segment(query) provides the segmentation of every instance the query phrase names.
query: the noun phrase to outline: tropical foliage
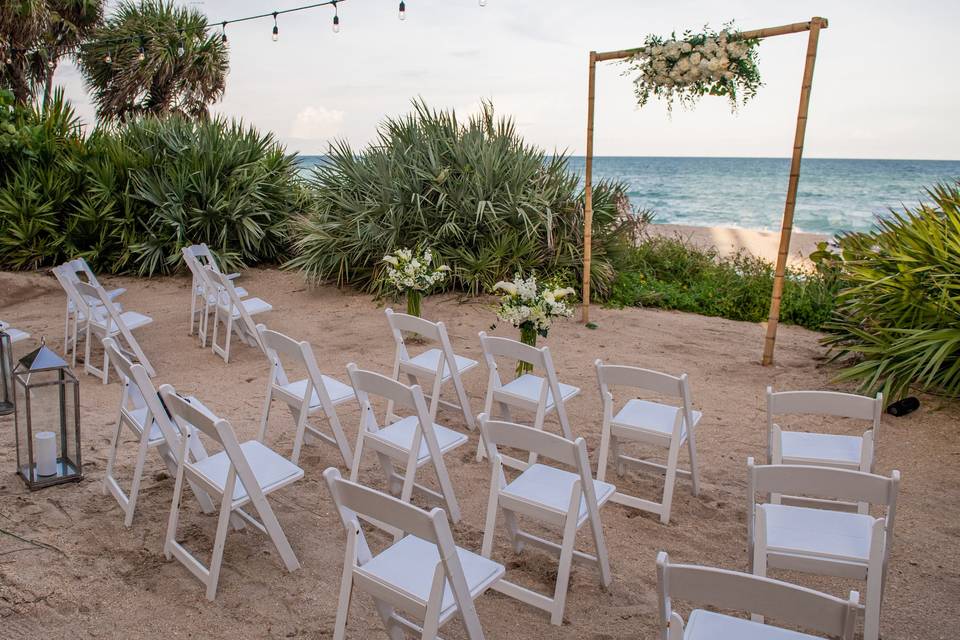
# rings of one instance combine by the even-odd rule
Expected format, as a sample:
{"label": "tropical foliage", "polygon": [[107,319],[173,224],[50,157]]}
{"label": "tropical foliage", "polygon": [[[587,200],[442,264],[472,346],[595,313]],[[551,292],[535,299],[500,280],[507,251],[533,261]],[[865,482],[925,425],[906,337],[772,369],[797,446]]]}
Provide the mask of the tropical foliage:
{"label": "tropical foliage", "polygon": [[[698,247],[679,236],[670,237],[644,234],[631,257],[622,268],[615,282],[608,304],[612,306],[639,306],[678,310],[751,322],[761,322],[767,320],[774,275],[773,264],[743,252],[729,257],[720,256],[715,249]],[[835,297],[841,286],[839,274],[831,261],[815,261],[814,271],[787,270],[781,310],[781,322],[817,329],[831,318]]]}
{"label": "tropical foliage", "polygon": [[627,74],[636,73],[634,87],[639,106],[644,106],[652,96],[664,100],[671,111],[675,100],[688,107],[693,107],[703,95],[727,96],[733,111],[754,96],[761,83],[758,66],[757,49],[760,40],[742,38],[739,32],[732,30],[732,21],[717,33],[706,27],[702,33],[686,31],[680,39],[673,33],[668,39],[655,35],[647,36],[644,46],[636,51],[626,62],[629,66]]}
{"label": "tropical foliage", "polygon": [[80,43],[102,22],[105,0],[4,0],[0,5],[0,71],[0,87],[11,88],[18,104],[25,105],[42,93],[45,102],[51,98],[53,75],[62,56],[74,54]]}
{"label": "tropical foliage", "polygon": [[[294,220],[294,257],[287,266],[303,271],[310,280],[352,284],[377,293],[384,293],[383,256],[397,247],[430,245],[437,261],[453,269],[445,286],[475,293],[490,290],[495,283],[519,273],[567,271],[578,274],[582,263],[582,193],[578,177],[567,169],[565,156],[550,156],[523,141],[510,118],[496,118],[491,105],[463,122],[451,111],[432,111],[422,102],[415,102],[412,114],[384,121],[374,142],[358,154],[344,140],[333,144],[326,162],[315,169],[310,179],[313,196],[309,213]],[[621,185],[602,181],[594,189],[592,289],[601,296],[609,292],[614,276],[616,254],[629,244],[629,221],[621,217],[618,207]]]}
{"label": "tropical foliage", "polygon": [[128,0],[119,7],[80,49],[79,60],[100,119],[124,119],[135,115],[178,113],[193,117],[206,116],[208,105],[222,98],[228,67],[228,48],[217,33],[207,31],[206,16],[196,8],[177,6],[170,0]]}
{"label": "tropical foliage", "polygon": [[167,272],[180,266],[180,247],[205,241],[230,268],[263,261],[281,260],[287,251],[287,219],[302,208],[302,193],[292,156],[286,154],[271,135],[220,119],[198,123],[179,117],[136,119],[117,129],[102,129],[85,138],[74,112],[57,91],[46,109],[17,110],[0,109],[9,122],[0,122],[0,268],[30,269],[54,264],[81,254],[99,270],[149,275]]}
{"label": "tropical foliage", "polygon": [[853,359],[838,377],[858,381],[864,391],[882,390],[889,399],[901,398],[912,388],[960,397],[960,182],[936,185],[928,191],[930,203],[896,212],[888,219],[879,220],[874,231],[862,234],[848,234],[841,239],[840,256],[834,256],[849,286],[839,294],[836,317],[826,328],[834,334],[825,339],[837,358]]}

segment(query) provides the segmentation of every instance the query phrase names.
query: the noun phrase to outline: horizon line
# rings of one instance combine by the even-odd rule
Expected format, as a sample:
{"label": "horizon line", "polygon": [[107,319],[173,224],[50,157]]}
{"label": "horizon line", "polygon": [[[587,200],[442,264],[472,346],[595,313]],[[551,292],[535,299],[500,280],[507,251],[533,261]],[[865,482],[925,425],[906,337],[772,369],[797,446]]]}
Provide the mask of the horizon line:
{"label": "horizon line", "polygon": [[[607,154],[599,155],[595,154],[593,158],[654,159],[698,159],[721,160],[790,160],[791,156],[729,156],[689,155],[633,155]],[[880,161],[899,162],[929,162],[960,163],[960,159],[893,157],[850,157],[828,156],[804,156],[802,160]],[[298,151],[292,151],[294,155],[301,157],[326,157],[328,153],[305,153]],[[585,154],[568,154],[567,158],[586,158]],[[563,155],[556,153],[544,155],[551,156]]]}

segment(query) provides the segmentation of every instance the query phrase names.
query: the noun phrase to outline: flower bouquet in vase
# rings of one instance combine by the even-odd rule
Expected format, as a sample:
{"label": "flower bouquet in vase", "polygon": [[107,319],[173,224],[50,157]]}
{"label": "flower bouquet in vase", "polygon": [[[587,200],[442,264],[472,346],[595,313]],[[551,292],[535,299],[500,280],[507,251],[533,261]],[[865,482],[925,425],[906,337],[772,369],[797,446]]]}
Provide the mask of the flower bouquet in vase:
{"label": "flower bouquet in vase", "polygon": [[450,271],[449,267],[445,265],[435,267],[432,265],[433,257],[429,248],[417,253],[407,248],[401,248],[383,258],[383,262],[387,264],[386,279],[394,287],[398,294],[405,294],[407,305],[407,313],[417,317],[421,317],[421,304],[423,294],[429,291],[445,279]]}
{"label": "flower bouquet in vase", "polygon": [[[511,282],[501,281],[494,286],[494,291],[502,293],[497,313],[498,319],[520,329],[520,339],[522,343],[535,347],[538,335],[546,338],[554,318],[569,317],[573,314],[573,309],[566,299],[576,292],[570,287],[559,287],[552,283],[538,283],[535,275],[525,279],[518,273]],[[515,372],[519,376],[532,370],[533,366],[529,363],[520,361]]]}

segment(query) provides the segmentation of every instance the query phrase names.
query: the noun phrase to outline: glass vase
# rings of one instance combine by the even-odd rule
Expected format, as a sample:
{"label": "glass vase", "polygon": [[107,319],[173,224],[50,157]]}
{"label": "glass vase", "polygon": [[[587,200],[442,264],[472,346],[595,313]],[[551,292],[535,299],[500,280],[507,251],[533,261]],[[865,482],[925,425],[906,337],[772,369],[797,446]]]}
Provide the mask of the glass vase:
{"label": "glass vase", "polygon": [[[535,327],[529,323],[524,323],[520,328],[520,341],[525,344],[536,347],[537,337],[538,335]],[[530,372],[535,368],[530,362],[518,361],[516,369],[516,373],[517,377]]]}
{"label": "glass vase", "polygon": [[421,310],[422,294],[419,290],[407,290],[406,296],[407,310],[407,314],[417,317],[421,317]]}

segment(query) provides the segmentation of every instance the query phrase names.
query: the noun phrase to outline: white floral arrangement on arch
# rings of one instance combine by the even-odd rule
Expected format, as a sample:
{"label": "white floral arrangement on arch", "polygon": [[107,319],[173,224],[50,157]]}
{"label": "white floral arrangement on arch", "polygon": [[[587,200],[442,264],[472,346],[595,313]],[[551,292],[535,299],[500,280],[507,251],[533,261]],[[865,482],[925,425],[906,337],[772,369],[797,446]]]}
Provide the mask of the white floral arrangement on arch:
{"label": "white floral arrangement on arch", "polygon": [[648,34],[643,48],[637,50],[627,61],[630,68],[624,74],[639,73],[634,80],[634,88],[639,106],[644,106],[652,96],[664,100],[670,112],[675,99],[691,109],[703,95],[727,96],[733,111],[755,95],[762,83],[757,64],[758,39],[742,39],[731,23],[726,24],[718,34],[705,27],[702,33],[685,32],[680,39],[674,33],[668,38]]}
{"label": "white floral arrangement on arch", "polygon": [[400,293],[405,293],[409,291],[427,292],[445,279],[450,271],[449,267],[445,265],[433,267],[433,255],[429,248],[417,253],[407,248],[401,248],[384,257],[382,261],[387,264],[386,280]]}
{"label": "white floral arrangement on arch", "polygon": [[539,283],[534,275],[525,279],[518,273],[512,281],[500,281],[494,287],[494,291],[503,292],[497,314],[498,319],[520,329],[523,334],[529,332],[534,341],[537,334],[546,338],[554,318],[569,317],[573,314],[573,309],[565,299],[575,293],[574,289],[567,287],[557,287],[550,283]]}

